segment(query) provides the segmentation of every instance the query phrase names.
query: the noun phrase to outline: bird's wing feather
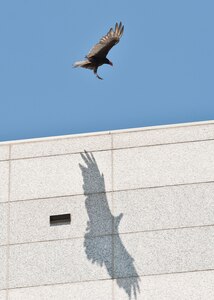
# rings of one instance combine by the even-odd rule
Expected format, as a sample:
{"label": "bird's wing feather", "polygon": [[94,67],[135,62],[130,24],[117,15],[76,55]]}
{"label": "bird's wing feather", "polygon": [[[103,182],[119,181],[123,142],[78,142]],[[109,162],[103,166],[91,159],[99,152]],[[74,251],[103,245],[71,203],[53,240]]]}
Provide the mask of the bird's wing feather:
{"label": "bird's wing feather", "polygon": [[101,38],[99,42],[95,45],[93,47],[89,52],[86,57],[90,59],[90,58],[94,57],[105,58],[108,53],[113,46],[117,44],[122,36],[124,29],[124,25],[123,27],[121,21],[120,24],[116,23],[115,27],[115,31],[111,28],[106,35]]}

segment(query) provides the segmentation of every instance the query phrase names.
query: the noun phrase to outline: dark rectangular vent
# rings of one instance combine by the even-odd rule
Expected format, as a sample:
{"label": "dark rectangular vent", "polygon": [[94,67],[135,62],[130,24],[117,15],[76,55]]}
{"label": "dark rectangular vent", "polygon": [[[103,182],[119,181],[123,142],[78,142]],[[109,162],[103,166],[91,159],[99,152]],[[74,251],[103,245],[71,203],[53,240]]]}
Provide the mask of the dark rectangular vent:
{"label": "dark rectangular vent", "polygon": [[71,215],[69,214],[62,214],[60,215],[56,215],[50,216],[50,226],[62,225],[66,225],[71,223]]}

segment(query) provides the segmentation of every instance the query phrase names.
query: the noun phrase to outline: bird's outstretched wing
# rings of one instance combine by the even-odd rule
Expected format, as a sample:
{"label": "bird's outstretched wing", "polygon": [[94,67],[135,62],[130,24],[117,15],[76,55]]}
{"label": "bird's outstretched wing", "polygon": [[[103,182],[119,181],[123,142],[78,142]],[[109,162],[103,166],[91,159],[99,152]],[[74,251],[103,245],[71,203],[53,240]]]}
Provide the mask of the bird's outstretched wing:
{"label": "bird's outstretched wing", "polygon": [[107,34],[100,39],[99,43],[98,43],[95,45],[93,47],[87,55],[86,58],[90,59],[90,58],[94,57],[105,58],[112,47],[117,44],[122,36],[124,29],[124,27],[120,21],[119,26],[117,22],[115,26],[115,30],[114,30],[111,28]]}

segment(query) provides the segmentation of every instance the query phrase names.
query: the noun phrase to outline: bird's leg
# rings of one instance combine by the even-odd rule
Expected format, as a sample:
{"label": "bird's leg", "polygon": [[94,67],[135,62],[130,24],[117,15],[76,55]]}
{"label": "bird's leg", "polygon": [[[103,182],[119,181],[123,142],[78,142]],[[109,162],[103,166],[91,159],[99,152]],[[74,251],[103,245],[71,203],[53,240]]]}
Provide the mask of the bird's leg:
{"label": "bird's leg", "polygon": [[102,78],[97,74],[96,73],[96,77],[101,80],[103,80],[103,78]]}
{"label": "bird's leg", "polygon": [[94,73],[98,79],[102,80],[104,79],[100,77],[97,73],[97,69],[94,69]]}

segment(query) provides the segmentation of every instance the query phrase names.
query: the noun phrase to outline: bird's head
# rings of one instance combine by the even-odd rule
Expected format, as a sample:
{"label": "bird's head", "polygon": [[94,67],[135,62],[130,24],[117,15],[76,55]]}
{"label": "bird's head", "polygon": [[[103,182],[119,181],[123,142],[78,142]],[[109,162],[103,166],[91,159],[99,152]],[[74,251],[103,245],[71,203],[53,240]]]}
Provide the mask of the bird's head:
{"label": "bird's head", "polygon": [[105,63],[110,65],[113,66],[113,64],[110,60],[106,58],[105,61]]}

